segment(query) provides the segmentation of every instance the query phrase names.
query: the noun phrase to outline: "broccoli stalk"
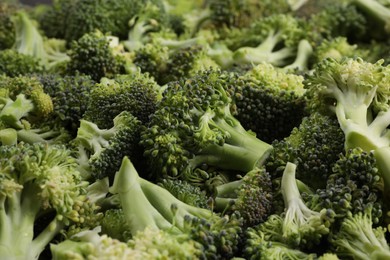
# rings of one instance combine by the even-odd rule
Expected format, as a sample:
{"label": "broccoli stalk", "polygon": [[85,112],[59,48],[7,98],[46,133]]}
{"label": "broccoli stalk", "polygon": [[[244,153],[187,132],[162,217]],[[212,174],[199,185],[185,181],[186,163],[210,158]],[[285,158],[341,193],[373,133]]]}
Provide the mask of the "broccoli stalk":
{"label": "broccoli stalk", "polygon": [[323,208],[320,212],[313,211],[307,207],[301,197],[295,177],[296,169],[296,165],[289,162],[286,165],[281,182],[281,191],[285,205],[285,208],[282,233],[283,238],[291,245],[309,245],[318,244],[322,236],[329,234],[329,227],[332,220],[332,213]]}
{"label": "broccoli stalk", "polygon": [[352,2],[359,8],[373,17],[373,19],[377,20],[383,24],[384,25],[384,29],[386,33],[390,33],[390,9],[385,6],[378,1],[376,0],[353,0]]}

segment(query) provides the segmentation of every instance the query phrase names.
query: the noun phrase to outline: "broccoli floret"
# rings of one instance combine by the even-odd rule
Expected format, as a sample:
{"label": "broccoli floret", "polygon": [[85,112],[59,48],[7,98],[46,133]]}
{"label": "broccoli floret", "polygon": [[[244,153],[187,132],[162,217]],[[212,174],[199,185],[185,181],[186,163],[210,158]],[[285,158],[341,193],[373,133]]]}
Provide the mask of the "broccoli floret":
{"label": "broccoli floret", "polygon": [[126,242],[132,238],[132,235],[130,231],[130,226],[127,222],[126,218],[122,209],[120,208],[112,208],[114,209],[109,209],[105,211],[100,223],[101,224],[101,228],[102,234],[105,234],[111,238],[121,240],[119,241]]}
{"label": "broccoli floret", "polygon": [[43,72],[44,68],[37,59],[29,55],[24,54],[20,53],[15,50],[11,49],[0,51],[0,73],[10,77],[16,77],[22,75],[26,75],[34,73],[38,73]]}
{"label": "broccoli floret", "polygon": [[316,191],[316,195],[314,195],[315,201],[311,207],[327,208],[331,209],[337,214],[337,218],[344,218],[350,212],[354,214],[365,211],[369,207],[371,211],[372,220],[375,224],[380,223],[383,217],[383,211],[382,182],[373,152],[365,152],[358,148],[347,151],[345,155],[340,155],[339,160],[333,165],[333,173],[329,175],[327,182],[326,188],[320,189]]}
{"label": "broccoli floret", "polygon": [[[242,76],[245,84],[235,86],[234,101],[237,113],[236,117],[240,121],[244,128],[252,130],[262,141],[271,142],[277,139],[279,140],[289,135],[292,129],[300,124],[302,118],[306,115],[305,108],[303,77],[290,73],[284,72],[268,63],[263,63],[254,67]],[[253,115],[256,115],[256,119],[254,119]]]}
{"label": "broccoli floret", "polygon": [[130,160],[125,156],[120,169],[116,174],[113,185],[110,189],[111,193],[119,195],[121,206],[130,228],[131,233],[135,234],[148,228],[159,230],[169,230],[179,235],[184,235],[202,245],[202,258],[211,259],[226,259],[232,257],[238,250],[238,243],[240,242],[241,226],[241,220],[235,215],[230,217],[217,215],[210,210],[189,205],[177,199],[173,195],[163,188],[140,177]]}
{"label": "broccoli floret", "polygon": [[239,212],[244,221],[244,226],[253,226],[265,221],[272,211],[272,206],[273,196],[271,179],[269,173],[265,171],[265,168],[255,168],[244,175],[241,179],[223,184],[216,187],[215,207],[217,211],[226,211],[226,213],[231,214],[234,212]]}
{"label": "broccoli floret", "polygon": [[111,180],[121,165],[123,156],[128,156],[141,164],[141,154],[139,151],[140,148],[138,144],[140,139],[140,134],[143,129],[143,127],[139,120],[133,116],[130,112],[123,111],[113,119],[114,125],[111,129],[99,129],[97,125],[89,121],[82,119],[74,143],[78,150],[78,157],[81,172],[87,176],[92,175],[92,179],[101,179],[108,176]]}
{"label": "broccoli floret", "polygon": [[67,129],[74,137],[80,124],[80,120],[83,117],[90,99],[90,94],[95,84],[95,83],[90,76],[82,75],[62,76],[54,74],[38,74],[37,77],[43,86],[44,91],[52,98],[53,104],[53,113],[49,120],[55,122]]}
{"label": "broccoli floret", "polygon": [[[93,204],[89,203],[85,196],[86,182],[82,181],[80,174],[76,169],[77,165],[75,160],[70,155],[70,151],[61,146],[42,144],[36,144],[32,145],[21,143],[12,146],[0,145],[0,173],[1,199],[1,243],[0,254],[6,258],[28,258],[37,259],[42,251],[63,228],[73,223],[88,221],[91,216],[87,215],[88,208],[94,208]],[[34,226],[40,217],[49,213],[54,213],[51,219],[40,233],[34,233]]]}
{"label": "broccoli floret", "polygon": [[310,186],[314,191],[319,188],[325,188],[329,176],[333,173],[332,168],[338,159],[340,154],[344,152],[344,134],[340,128],[337,120],[333,117],[324,115],[317,112],[313,112],[308,116],[304,118],[299,126],[293,129],[290,135],[282,140],[273,142],[272,144],[274,148],[266,162],[266,168],[270,173],[273,179],[281,177],[287,162],[293,162],[297,164],[297,178]]}
{"label": "broccoli floret", "polygon": [[13,14],[15,13],[17,9],[15,5],[5,3],[1,2],[3,3],[0,3],[0,50],[4,50],[7,49],[12,48],[15,42],[15,28],[12,19]]}
{"label": "broccoli floret", "polygon": [[349,57],[351,58],[359,56],[362,56],[358,54],[364,54],[364,52],[359,52],[357,44],[351,44],[348,42],[346,37],[341,37],[336,37],[329,40],[325,39],[315,49],[313,57],[313,62],[318,63],[327,58],[331,58],[336,60],[340,60],[345,57]]}
{"label": "broccoli floret", "polygon": [[112,79],[103,78],[100,83],[93,87],[89,96],[89,101],[83,119],[91,121],[96,124],[101,128],[108,128],[112,127],[114,118],[123,111],[128,111],[144,124],[148,123],[150,115],[156,110],[157,103],[160,98],[160,88],[154,80],[154,79],[145,74],[137,72],[131,75],[119,75]]}
{"label": "broccoli floret", "polygon": [[192,78],[183,79],[178,82],[174,82],[165,89],[162,99],[159,103],[156,111],[152,116],[148,127],[141,136],[141,143],[145,149],[144,154],[150,163],[152,173],[154,178],[169,177],[179,178],[203,186],[206,177],[203,171],[196,170],[203,165],[208,165],[223,169],[247,172],[263,162],[268,155],[272,147],[244,129],[238,120],[232,116],[230,110],[232,106],[232,101],[224,87],[228,88],[229,85],[240,84],[239,80],[234,75],[216,70],[204,71]]}
{"label": "broccoli floret", "polygon": [[356,259],[387,259],[390,255],[390,249],[387,241],[385,237],[388,229],[381,227],[373,228],[373,222],[371,208],[368,207],[365,211],[354,214],[349,212],[347,217],[343,221],[339,230],[331,235],[330,242],[339,257],[346,257]]}
{"label": "broccoli floret", "polygon": [[257,64],[267,62],[279,67],[285,66],[291,63],[296,58],[298,44],[300,40],[304,39],[305,32],[300,24],[299,19],[287,14],[276,14],[257,21],[248,32],[251,33],[255,33],[255,36],[247,36],[251,38],[243,40],[247,41],[254,37],[258,43],[256,47],[244,45],[236,50],[233,55],[234,62],[240,64],[250,63]]}
{"label": "broccoli floret", "polygon": [[71,75],[76,73],[80,73],[88,75],[94,80],[98,82],[103,77],[111,77],[125,72],[125,62],[120,55],[116,55],[114,48],[110,46],[110,41],[113,41],[108,36],[99,31],[95,31],[83,35],[83,36],[76,41],[72,42],[69,52],[70,60],[67,67],[68,73]]}

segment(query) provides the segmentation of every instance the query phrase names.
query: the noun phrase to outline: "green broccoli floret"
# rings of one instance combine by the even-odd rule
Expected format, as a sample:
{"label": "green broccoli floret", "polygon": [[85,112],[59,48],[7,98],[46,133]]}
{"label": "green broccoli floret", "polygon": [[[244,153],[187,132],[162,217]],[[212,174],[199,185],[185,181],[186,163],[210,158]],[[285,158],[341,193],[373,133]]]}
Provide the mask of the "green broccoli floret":
{"label": "green broccoli floret", "polygon": [[75,136],[80,123],[80,119],[83,117],[90,99],[90,93],[94,87],[95,83],[90,76],[82,75],[62,76],[54,74],[38,74],[36,76],[43,86],[44,91],[52,98],[53,104],[53,113],[49,120],[57,123],[62,126]]}
{"label": "green broccoli floret", "polygon": [[[85,195],[86,182],[83,182],[79,173],[76,169],[77,165],[75,160],[70,155],[70,151],[61,146],[42,144],[31,145],[23,143],[10,146],[4,145],[0,146],[0,176],[1,196],[0,219],[1,226],[0,233],[1,241],[0,254],[6,259],[37,259],[42,251],[63,228],[73,223],[88,221],[91,216],[86,214],[89,208],[94,209],[93,204],[89,203]],[[40,233],[34,232],[34,226],[45,214],[50,216],[51,212],[53,216]]]}
{"label": "green broccoli floret", "polygon": [[339,257],[346,257],[356,259],[386,259],[390,257],[390,248],[386,239],[387,229],[382,227],[373,228],[373,221],[370,208],[369,207],[363,211],[355,214],[349,213],[342,223],[340,229],[331,235],[330,242]]}
{"label": "green broccoli floret", "polygon": [[94,80],[98,82],[103,77],[111,77],[125,72],[125,61],[120,55],[116,53],[114,48],[109,44],[113,39],[99,31],[95,31],[83,35],[83,36],[76,41],[73,41],[69,51],[70,60],[67,66],[68,73],[71,75],[76,73],[80,73],[88,75]]}
{"label": "green broccoli floret", "polygon": [[231,113],[232,101],[225,89],[232,85],[241,83],[235,75],[215,70],[207,70],[194,77],[180,80],[171,84],[165,89],[162,99],[159,103],[156,111],[152,116],[148,127],[141,136],[141,145],[146,148],[144,154],[149,162],[154,179],[168,176],[182,179],[201,186],[208,177],[204,175],[204,171],[196,170],[203,165],[213,166],[221,169],[247,172],[263,162],[272,148],[270,145],[258,139],[251,133],[245,130],[240,123]]}
{"label": "green broccoli floret", "polygon": [[17,77],[17,76],[30,74],[43,72],[44,68],[37,59],[29,55],[24,54],[20,53],[15,50],[10,49],[0,51],[0,73],[10,77]]}
{"label": "green broccoli floret", "polygon": [[97,125],[92,122],[82,119],[74,142],[78,150],[78,156],[80,168],[80,171],[87,176],[91,174],[94,179],[100,179],[105,177],[109,177],[112,180],[115,173],[121,165],[123,156],[127,156],[138,162],[141,162],[141,155],[138,144],[140,139],[140,134],[143,129],[142,123],[129,112],[123,111],[113,119],[114,126],[109,129],[99,129]]}
{"label": "green broccoli floret", "polygon": [[[244,128],[252,130],[261,139],[267,142],[271,142],[277,139],[279,140],[289,135],[292,129],[300,124],[302,118],[306,115],[305,108],[304,92],[303,77],[290,73],[284,72],[268,63],[263,63],[254,67],[242,76],[245,84],[235,86],[234,93],[234,101],[236,108],[236,118],[240,121]],[[256,119],[253,118],[256,114]]]}
{"label": "green broccoli floret", "polygon": [[93,87],[89,96],[89,101],[83,119],[91,121],[98,125],[101,128],[109,128],[113,125],[112,121],[117,115],[123,111],[127,111],[131,113],[145,125],[149,120],[150,115],[156,110],[157,103],[160,98],[160,88],[154,80],[154,79],[145,74],[138,72],[131,75],[119,75],[112,79],[103,78],[100,83]]}
{"label": "green broccoli floret", "polygon": [[271,179],[269,173],[265,171],[265,168],[255,168],[244,175],[241,179],[216,186],[215,205],[216,210],[231,214],[238,211],[240,215],[243,218],[245,226],[253,226],[265,221],[272,211],[272,206],[273,196]]}
{"label": "green broccoli floret", "polygon": [[16,11],[17,9],[15,5],[5,3],[1,2],[3,3],[0,3],[0,50],[4,50],[7,49],[12,48],[15,42],[15,29],[14,25],[12,21],[12,17]]}
{"label": "green broccoli floret", "polygon": [[[298,18],[293,17],[292,15],[282,14],[275,14],[257,21],[248,32],[251,33],[255,33],[255,36],[248,36],[252,38],[254,37],[259,44],[255,47],[244,45],[235,50],[233,56],[234,62],[240,64],[257,64],[265,62],[270,63],[275,66],[282,67],[292,63],[296,56],[298,44],[300,40],[304,39],[305,33]],[[244,39],[247,41],[250,39]]]}
{"label": "green broccoli floret", "polygon": [[358,49],[358,45],[349,43],[346,37],[340,37],[336,37],[329,40],[325,39],[315,49],[313,57],[313,62],[318,63],[327,58],[331,58],[336,60],[340,60],[345,57],[348,57],[352,58],[358,56],[362,56],[358,54],[365,54],[362,52],[360,53]]}
{"label": "green broccoli floret", "polygon": [[319,188],[325,188],[329,176],[333,173],[332,169],[334,165],[339,158],[339,154],[344,153],[344,134],[340,128],[336,118],[314,112],[309,115],[304,117],[300,125],[292,130],[290,135],[282,140],[273,142],[272,144],[274,148],[266,162],[266,168],[270,173],[273,179],[281,177],[287,162],[293,162],[297,164],[297,170],[296,174],[298,179],[309,185],[314,191]]}
{"label": "green broccoli floret", "polygon": [[130,226],[127,222],[126,218],[122,209],[120,208],[114,208],[106,210],[105,210],[103,214],[103,217],[100,222],[102,234],[105,234],[111,238],[121,240],[119,241],[126,242],[132,238],[132,235],[130,231]]}
{"label": "green broccoli floret", "polygon": [[383,211],[384,207],[383,203],[382,188],[383,184],[378,170],[373,152],[365,152],[358,148],[347,151],[345,155],[340,155],[339,160],[333,165],[333,173],[329,175],[327,182],[326,188],[317,190],[314,196],[314,203],[310,207],[328,208],[333,210],[337,214],[337,218],[344,218],[350,212],[354,214],[365,211],[370,206],[372,219],[375,224],[380,223],[383,217]]}
{"label": "green broccoli floret", "polygon": [[163,188],[140,177],[130,160],[125,156],[121,166],[115,177],[113,186],[110,188],[110,192],[119,196],[122,209],[129,225],[131,233],[135,234],[148,228],[153,229],[173,232],[179,235],[187,236],[201,245],[203,258],[208,259],[227,259],[233,256],[238,250],[238,244],[240,240],[241,228],[241,222],[239,218],[234,215],[230,217],[217,215],[210,210],[189,205],[179,200]]}

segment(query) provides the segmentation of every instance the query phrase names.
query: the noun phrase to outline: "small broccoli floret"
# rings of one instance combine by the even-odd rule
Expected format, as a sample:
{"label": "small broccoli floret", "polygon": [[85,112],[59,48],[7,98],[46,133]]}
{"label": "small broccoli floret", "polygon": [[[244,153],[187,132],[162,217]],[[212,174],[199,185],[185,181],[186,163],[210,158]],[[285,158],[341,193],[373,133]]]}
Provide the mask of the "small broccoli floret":
{"label": "small broccoli floret", "polygon": [[349,212],[347,217],[343,221],[339,230],[332,234],[330,241],[331,245],[335,248],[335,252],[341,257],[350,257],[354,259],[385,259],[390,257],[390,249],[387,241],[385,237],[388,229],[381,227],[373,228],[373,221],[371,213],[371,208],[367,207],[363,212],[353,214]]}
{"label": "small broccoli floret", "polygon": [[71,134],[75,135],[80,124],[80,120],[87,109],[90,97],[90,93],[95,84],[95,83],[89,76],[83,75],[62,76],[54,74],[41,74],[36,76],[43,86],[44,92],[50,95],[53,101],[53,113],[50,120],[58,123],[68,130]]}
{"label": "small broccoli floret", "polygon": [[190,79],[186,79],[170,84],[166,89],[156,111],[152,116],[148,127],[141,137],[141,143],[145,148],[145,155],[150,162],[152,173],[155,178],[168,176],[182,179],[194,184],[203,185],[206,177],[195,170],[203,165],[213,166],[222,169],[234,170],[246,172],[251,170],[257,165],[261,164],[268,155],[272,147],[245,130],[237,119],[233,117],[230,111],[232,102],[225,89],[234,84],[240,84],[240,82],[234,75],[216,70],[202,71],[202,73]]}
{"label": "small broccoli floret", "polygon": [[129,75],[118,76],[111,80],[105,78],[91,90],[89,97],[89,102],[83,119],[91,121],[98,125],[101,128],[109,128],[113,125],[112,121],[117,115],[123,111],[128,111],[143,123],[146,124],[149,120],[150,115],[155,111],[159,97],[159,86],[150,76],[137,72],[135,74]]}
{"label": "small broccoli floret", "polygon": [[299,260],[304,259],[309,260],[316,259],[316,254],[308,254],[298,249],[294,246],[291,246],[281,241],[280,237],[282,233],[283,220],[280,216],[276,215],[272,215],[266,222],[258,225],[254,227],[251,227],[246,230],[246,241],[244,247],[244,256],[248,259],[252,260],[259,259],[290,259]]}
{"label": "small broccoli floret", "polygon": [[360,55],[359,54],[356,44],[352,44],[348,43],[347,38],[339,36],[341,37],[332,38],[331,40],[324,39],[321,43],[315,50],[313,59],[315,64],[327,58],[331,58],[336,60],[340,60],[344,58],[344,57],[348,57],[352,58]]}
{"label": "small broccoli floret", "polygon": [[329,176],[333,173],[332,169],[334,165],[339,158],[339,154],[344,153],[344,134],[340,128],[336,118],[329,116],[323,115],[317,112],[313,112],[309,116],[304,117],[300,125],[292,130],[290,135],[282,140],[273,142],[272,144],[274,148],[266,162],[266,168],[271,174],[273,179],[281,177],[287,162],[293,162],[297,164],[297,178],[305,183],[309,184],[314,191],[319,188],[325,188]]}
{"label": "small broccoli floret", "polygon": [[[76,169],[76,162],[70,155],[70,151],[61,146],[42,144],[36,144],[32,145],[21,143],[17,145],[7,146],[0,146],[0,164],[1,208],[1,227],[0,231],[1,243],[0,254],[6,258],[28,258],[37,259],[43,250],[59,232],[63,228],[73,223],[88,221],[90,216],[86,214],[88,208],[93,208],[93,205],[89,203],[85,196],[85,190],[87,183],[83,182],[79,173]],[[47,214],[51,217],[50,213],[54,213],[40,233],[34,233],[34,226],[37,220]]]}
{"label": "small broccoli floret", "polygon": [[373,152],[365,152],[358,148],[347,151],[345,155],[340,155],[340,159],[333,165],[333,173],[328,178],[327,184],[325,189],[320,189],[316,191],[320,199],[315,204],[321,208],[327,208],[331,209],[336,213],[338,218],[343,218],[350,212],[354,214],[365,211],[369,206],[371,211],[372,221],[377,224],[381,222],[383,215],[382,182]]}
{"label": "small broccoli floret", "polygon": [[184,235],[202,245],[202,255],[208,259],[228,258],[233,256],[238,249],[238,244],[240,240],[241,226],[241,220],[235,216],[226,216],[222,217],[207,209],[195,207],[180,201],[165,189],[140,177],[129,159],[125,157],[120,168],[115,177],[113,186],[110,189],[111,193],[119,195],[120,203],[132,233],[141,232],[148,228],[160,230],[169,230],[179,235]]}
{"label": "small broccoli floret", "polygon": [[120,56],[115,54],[114,48],[110,46],[110,38],[99,31],[95,31],[83,35],[81,38],[73,42],[70,48],[70,59],[67,68],[69,74],[80,73],[88,75],[94,80],[98,82],[103,77],[112,77],[117,74],[121,74],[124,70],[125,62]]}
{"label": "small broccoli floret", "polygon": [[290,15],[279,14],[277,15],[273,15],[259,20],[248,32],[251,33],[256,33],[256,37],[259,44],[255,47],[244,46],[235,50],[233,57],[235,63],[242,64],[250,63],[257,64],[265,62],[270,63],[275,66],[282,67],[291,63],[294,59],[297,53],[297,49],[299,41],[304,38],[304,31],[298,19]]}
{"label": "small broccoli floret", "polygon": [[0,73],[10,77],[17,77],[17,76],[30,74],[43,72],[44,69],[38,60],[32,56],[20,53],[15,50],[11,49],[0,51]]}
{"label": "small broccoli floret", "polygon": [[123,242],[126,242],[132,238],[132,235],[130,231],[130,227],[127,221],[122,209],[120,208],[116,208],[112,209],[109,209],[105,211],[104,212],[103,218],[101,220],[101,228],[102,234],[104,234],[114,239],[117,239]]}
{"label": "small broccoli floret", "polygon": [[266,172],[264,168],[255,168],[255,169],[245,174],[241,179],[223,184],[216,187],[215,208],[220,211],[225,211],[229,214],[231,214],[238,211],[243,219],[246,226],[253,226],[265,221],[271,212],[272,208],[272,203],[273,197],[271,180],[268,172]]}
{"label": "small broccoli floret", "polygon": [[3,3],[0,3],[0,50],[4,50],[7,49],[12,48],[15,42],[15,29],[14,25],[12,21],[12,17],[16,11],[15,5],[5,3],[1,2]]}
{"label": "small broccoli floret", "polygon": [[77,135],[74,141],[78,149],[78,155],[80,167],[83,174],[90,175],[95,179],[100,179],[108,176],[112,180],[115,173],[121,165],[123,156],[127,156],[134,159],[140,159],[134,161],[141,161],[140,156],[138,144],[143,127],[139,120],[127,111],[123,111],[113,119],[114,125],[111,129],[99,129],[97,125],[92,122],[85,120],[81,120]]}
{"label": "small broccoli floret", "polygon": [[[303,77],[290,73],[284,72],[268,63],[263,63],[254,67],[242,76],[245,84],[235,86],[234,100],[237,112],[236,118],[240,121],[244,128],[254,131],[259,138],[267,142],[271,142],[277,139],[281,139],[289,135],[292,129],[300,124],[302,118],[306,115],[305,108]],[[256,120],[253,116],[256,115]]]}

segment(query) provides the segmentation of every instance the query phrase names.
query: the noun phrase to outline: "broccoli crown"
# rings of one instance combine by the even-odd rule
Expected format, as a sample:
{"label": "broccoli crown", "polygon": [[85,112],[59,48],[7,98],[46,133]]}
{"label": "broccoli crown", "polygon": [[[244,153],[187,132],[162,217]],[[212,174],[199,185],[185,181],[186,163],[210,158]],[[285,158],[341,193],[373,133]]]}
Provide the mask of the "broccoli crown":
{"label": "broccoli crown", "polygon": [[145,148],[145,155],[153,168],[152,171],[155,176],[164,176],[179,177],[191,182],[203,182],[202,176],[196,175],[194,170],[204,164],[232,170],[249,171],[267,156],[271,147],[248,132],[242,127],[238,120],[233,117],[230,111],[232,102],[224,87],[239,82],[234,75],[216,70],[208,70],[190,79],[184,79],[169,85],[166,89],[156,111],[152,116],[148,127],[141,137],[141,143]]}
{"label": "broccoli crown", "polygon": [[266,168],[274,178],[282,176],[283,170],[288,161],[297,163],[297,178],[305,183],[310,184],[311,189],[325,188],[327,180],[332,173],[333,166],[339,158],[339,154],[344,153],[344,135],[338,123],[336,118],[317,113],[313,113],[304,118],[299,126],[293,129],[290,135],[282,140],[273,142],[272,144],[274,148],[266,162]]}
{"label": "broccoli crown", "polygon": [[357,45],[355,44],[351,44],[348,42],[346,37],[339,36],[331,39],[324,39],[319,46],[318,45],[313,56],[314,63],[317,63],[327,58],[332,58],[336,60],[340,60],[344,57],[352,57],[359,56],[359,54],[365,54],[358,52]]}
{"label": "broccoli crown", "polygon": [[242,85],[237,85],[234,94],[234,100],[237,111],[237,118],[245,128],[254,131],[259,138],[267,142],[271,142],[277,139],[281,139],[289,135],[292,129],[299,125],[305,114],[305,101],[303,95],[304,91],[303,78],[304,77],[282,71],[269,64],[259,64],[251,69],[242,76],[245,83]]}
{"label": "broccoli crown", "polygon": [[[77,163],[70,155],[70,151],[62,146],[49,145],[41,143],[31,145],[24,143],[9,146],[5,145],[0,146],[0,161],[1,211],[1,223],[9,223],[1,227],[1,256],[8,258],[18,256],[22,258],[31,257],[37,258],[44,248],[62,228],[73,223],[87,222],[95,213],[88,215],[94,207],[85,196],[86,182],[82,181],[80,174],[76,169]],[[34,234],[34,225],[37,219],[51,212],[56,212],[44,230],[38,234]]]}
{"label": "broccoli crown", "polygon": [[84,35],[76,41],[73,41],[70,50],[70,60],[67,66],[68,73],[71,74],[80,73],[88,75],[95,81],[99,81],[103,77],[111,77],[124,71],[124,61],[119,56],[115,55],[113,48],[110,45],[110,39],[100,31],[93,31]]}
{"label": "broccoli crown", "polygon": [[6,75],[10,77],[16,77],[22,75],[26,75],[34,73],[38,73],[43,72],[44,69],[40,63],[40,61],[33,57],[25,54],[19,53],[15,50],[11,49],[8,49],[0,51],[0,74]]}
{"label": "broccoli crown", "polygon": [[130,227],[126,220],[126,218],[122,209],[120,208],[112,208],[114,209],[109,209],[105,211],[103,216],[101,220],[101,230],[102,234],[104,234],[114,239],[121,240],[119,241],[125,242],[129,241],[132,237],[132,235],[130,231]]}
{"label": "broccoli crown", "polygon": [[159,87],[153,79],[147,75],[138,72],[132,75],[116,76],[113,80],[104,79],[98,84],[93,87],[89,96],[89,102],[84,115],[84,119],[94,122],[101,128],[112,128],[113,120],[117,115],[123,111],[127,111],[131,113],[145,125],[149,120],[150,115],[155,111],[159,96]]}
{"label": "broccoli crown", "polygon": [[350,211],[353,215],[359,212],[363,212],[369,207],[371,211],[372,221],[375,223],[380,223],[383,216],[382,184],[382,180],[378,170],[373,152],[364,152],[361,148],[356,148],[347,151],[345,155],[340,155],[339,160],[333,165],[333,174],[330,175],[325,189],[320,189],[316,191],[320,199],[315,204],[321,208],[327,208],[331,209],[341,218],[345,217]]}
{"label": "broccoli crown", "polygon": [[356,259],[385,259],[390,257],[390,249],[385,237],[388,229],[381,227],[373,228],[373,217],[371,213],[371,208],[367,207],[364,211],[354,214],[353,215],[350,211],[347,216],[343,221],[339,230],[331,235],[330,242],[338,256],[343,257],[350,257]]}
{"label": "broccoli crown", "polygon": [[57,121],[72,133],[76,132],[79,126],[79,121],[85,113],[91,90],[95,83],[89,76],[83,75],[62,76],[54,74],[36,74],[37,77],[43,86],[45,92],[52,97],[54,109],[51,120]]}

